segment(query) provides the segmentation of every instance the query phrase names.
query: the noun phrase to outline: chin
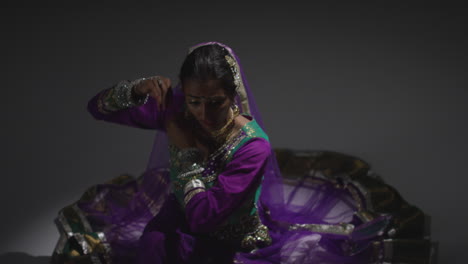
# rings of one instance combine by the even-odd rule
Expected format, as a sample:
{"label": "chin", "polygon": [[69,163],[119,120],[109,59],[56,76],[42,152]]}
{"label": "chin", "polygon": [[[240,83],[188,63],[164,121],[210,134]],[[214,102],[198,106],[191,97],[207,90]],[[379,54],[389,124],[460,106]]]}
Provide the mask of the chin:
{"label": "chin", "polygon": [[206,131],[210,132],[214,130],[215,130],[213,126],[207,125],[201,122],[198,122],[201,128],[202,128]]}
{"label": "chin", "polygon": [[215,131],[219,129],[219,126],[214,125],[212,126],[210,125],[200,124],[203,129],[207,132],[211,132],[210,133]]}

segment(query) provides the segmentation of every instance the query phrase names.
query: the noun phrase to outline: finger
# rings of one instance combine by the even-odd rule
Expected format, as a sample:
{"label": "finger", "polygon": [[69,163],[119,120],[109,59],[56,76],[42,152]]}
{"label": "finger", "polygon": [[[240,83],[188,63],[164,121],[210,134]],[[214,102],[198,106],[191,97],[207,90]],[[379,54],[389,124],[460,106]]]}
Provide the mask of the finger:
{"label": "finger", "polygon": [[145,94],[145,92],[144,85],[143,87],[141,82],[139,83],[138,83],[133,87],[133,91],[138,95],[140,95],[140,96]]}
{"label": "finger", "polygon": [[165,85],[166,83],[165,96],[165,104],[167,108],[170,103],[171,103],[172,97],[172,92],[171,79],[167,78],[164,80],[166,80]]}
{"label": "finger", "polygon": [[164,85],[163,81],[162,81],[160,76],[158,76],[156,77],[156,81],[158,88],[158,90],[160,98],[160,109],[163,110],[165,109],[165,94]]}
{"label": "finger", "polygon": [[160,86],[161,95],[162,109],[165,110],[166,106],[166,101],[167,87],[166,89],[165,84],[161,78],[157,78],[158,85]]}
{"label": "finger", "polygon": [[151,79],[151,81],[154,87],[152,90],[153,97],[156,99],[157,103],[157,108],[159,112],[161,109],[161,98],[160,91],[159,87],[157,83],[154,79]]}
{"label": "finger", "polygon": [[137,84],[137,87],[141,94],[146,94],[150,93],[152,85],[150,80],[145,78],[143,78],[143,80]]}

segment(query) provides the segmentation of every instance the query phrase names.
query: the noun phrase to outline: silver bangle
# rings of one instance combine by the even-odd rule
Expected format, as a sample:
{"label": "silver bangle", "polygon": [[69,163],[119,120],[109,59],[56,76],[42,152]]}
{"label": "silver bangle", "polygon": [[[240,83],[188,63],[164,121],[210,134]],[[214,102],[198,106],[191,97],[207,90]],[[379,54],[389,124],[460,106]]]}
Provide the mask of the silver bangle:
{"label": "silver bangle", "polygon": [[120,82],[114,87],[115,91],[113,95],[113,98],[117,106],[121,109],[123,109],[141,105],[146,104],[149,98],[149,94],[146,94],[146,96],[141,98],[142,99],[135,100],[132,96],[132,89],[138,84],[142,81],[146,80],[146,78],[141,78],[131,82],[127,81],[122,81]]}
{"label": "silver bangle", "polygon": [[205,192],[205,189],[203,188],[197,188],[195,189],[191,189],[193,190],[189,192],[190,193],[184,195],[184,205],[187,206],[187,205],[192,198],[197,194],[201,192]]}
{"label": "silver bangle", "polygon": [[[199,167],[197,168],[196,168],[192,170],[182,173],[177,176],[177,178],[182,179],[180,178],[185,178],[190,177],[195,175],[200,174],[204,171],[204,169],[203,167]],[[197,163],[194,163],[194,167],[196,164]]]}
{"label": "silver bangle", "polygon": [[184,187],[184,196],[192,190],[196,188],[206,189],[205,188],[205,184],[199,179],[193,179],[188,182],[187,183]]}

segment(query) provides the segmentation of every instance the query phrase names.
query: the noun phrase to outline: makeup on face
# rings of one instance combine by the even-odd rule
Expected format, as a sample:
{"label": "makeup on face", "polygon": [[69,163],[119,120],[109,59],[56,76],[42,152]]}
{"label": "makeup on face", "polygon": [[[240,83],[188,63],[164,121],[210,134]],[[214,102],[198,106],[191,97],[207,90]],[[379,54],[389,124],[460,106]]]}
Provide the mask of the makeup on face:
{"label": "makeup on face", "polygon": [[206,131],[211,131],[223,126],[228,118],[230,113],[231,99],[227,96],[225,91],[218,80],[213,80],[204,82],[194,81],[186,82],[184,86],[185,100],[187,105],[187,109],[190,113],[200,124]]}

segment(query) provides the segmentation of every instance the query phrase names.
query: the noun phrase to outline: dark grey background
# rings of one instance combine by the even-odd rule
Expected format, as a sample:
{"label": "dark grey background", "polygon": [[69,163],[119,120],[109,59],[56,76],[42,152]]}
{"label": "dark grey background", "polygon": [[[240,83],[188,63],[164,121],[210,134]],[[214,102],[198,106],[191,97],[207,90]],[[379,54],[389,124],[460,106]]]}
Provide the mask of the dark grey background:
{"label": "dark grey background", "polygon": [[360,5],[330,1],[326,4],[296,3],[289,1],[271,3],[203,2],[150,2],[145,4],[72,2],[65,4],[39,1],[35,4],[17,3],[15,7],[3,7],[1,11],[2,47],[2,147],[1,235],[0,252],[23,252],[33,255],[50,255],[59,235],[52,221],[59,209],[76,200],[87,187],[126,172],[136,175],[142,172],[147,162],[154,132],[125,127],[93,120],[86,110],[87,101],[96,93],[120,80],[161,74],[176,79],[178,70],[188,47],[199,42],[215,40],[229,44],[238,54],[262,114],[273,146],[317,150],[334,150],[358,156],[365,160],[409,201],[431,215],[433,239],[440,242],[440,263],[464,263],[467,258],[467,176],[465,171],[468,128],[467,123],[467,45],[466,10],[456,3],[444,1],[439,3],[376,1]]}

